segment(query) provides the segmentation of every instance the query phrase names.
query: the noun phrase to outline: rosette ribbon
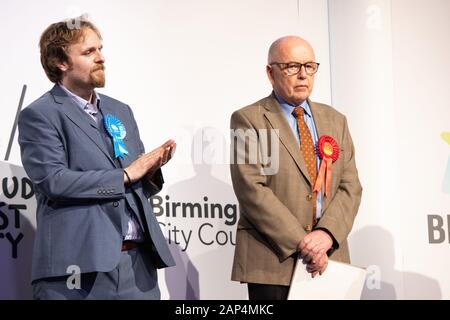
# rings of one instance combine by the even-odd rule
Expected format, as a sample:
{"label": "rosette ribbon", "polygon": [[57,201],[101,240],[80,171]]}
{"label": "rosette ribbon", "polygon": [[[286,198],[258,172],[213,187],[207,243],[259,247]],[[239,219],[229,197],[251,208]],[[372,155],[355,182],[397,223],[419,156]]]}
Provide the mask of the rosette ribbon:
{"label": "rosette ribbon", "polygon": [[328,136],[320,136],[317,146],[317,151],[320,158],[322,159],[313,192],[319,192],[324,186],[324,194],[326,198],[330,192],[331,181],[332,171],[332,163],[338,159],[340,150],[338,145],[332,137]]}
{"label": "rosette ribbon", "polygon": [[106,114],[104,117],[104,124],[106,129],[110,135],[113,139],[113,144],[114,148],[115,158],[121,157],[123,159],[125,155],[129,154],[123,140],[126,135],[126,130],[124,126],[119,119],[114,116],[110,114]]}

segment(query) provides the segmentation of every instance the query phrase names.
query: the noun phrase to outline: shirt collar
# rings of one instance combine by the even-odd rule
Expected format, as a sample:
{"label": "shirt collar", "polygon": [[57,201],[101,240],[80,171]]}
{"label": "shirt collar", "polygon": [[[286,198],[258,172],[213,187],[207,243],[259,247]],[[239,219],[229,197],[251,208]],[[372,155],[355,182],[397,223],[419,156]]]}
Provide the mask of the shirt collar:
{"label": "shirt collar", "polygon": [[69,97],[73,98],[78,105],[83,109],[92,105],[95,109],[97,109],[100,98],[99,94],[94,90],[93,102],[92,104],[88,101],[81,97],[73,93],[68,89],[61,83],[57,83],[69,96]]}
{"label": "shirt collar", "polygon": [[[285,113],[292,114],[293,110],[296,106],[294,106],[285,101],[282,97],[279,97],[274,91],[274,95],[281,107]],[[311,110],[307,100],[305,100],[299,105],[305,110],[305,114],[310,117],[312,116]]]}

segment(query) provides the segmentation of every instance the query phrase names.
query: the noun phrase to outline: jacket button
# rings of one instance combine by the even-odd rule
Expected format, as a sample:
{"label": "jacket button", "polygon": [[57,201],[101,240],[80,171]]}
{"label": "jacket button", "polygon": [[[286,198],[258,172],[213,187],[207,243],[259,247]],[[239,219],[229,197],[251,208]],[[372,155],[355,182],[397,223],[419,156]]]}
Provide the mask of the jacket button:
{"label": "jacket button", "polygon": [[113,207],[118,207],[119,206],[119,202],[115,201],[113,203]]}
{"label": "jacket button", "polygon": [[312,225],[308,224],[305,226],[305,230],[308,232],[311,232],[312,230]]}
{"label": "jacket button", "polygon": [[306,197],[307,200],[310,201],[312,200],[312,195],[310,194],[309,193]]}

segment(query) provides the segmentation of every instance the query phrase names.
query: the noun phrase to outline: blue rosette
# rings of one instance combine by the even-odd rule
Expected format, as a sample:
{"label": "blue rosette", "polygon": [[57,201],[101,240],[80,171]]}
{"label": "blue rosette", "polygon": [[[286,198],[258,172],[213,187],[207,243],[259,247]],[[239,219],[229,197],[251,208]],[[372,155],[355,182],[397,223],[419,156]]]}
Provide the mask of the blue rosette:
{"label": "blue rosette", "polygon": [[129,154],[123,140],[126,135],[126,131],[125,127],[118,118],[110,114],[106,114],[104,117],[104,124],[106,129],[110,135],[113,139],[114,151],[116,159],[120,157],[123,159],[125,155]]}

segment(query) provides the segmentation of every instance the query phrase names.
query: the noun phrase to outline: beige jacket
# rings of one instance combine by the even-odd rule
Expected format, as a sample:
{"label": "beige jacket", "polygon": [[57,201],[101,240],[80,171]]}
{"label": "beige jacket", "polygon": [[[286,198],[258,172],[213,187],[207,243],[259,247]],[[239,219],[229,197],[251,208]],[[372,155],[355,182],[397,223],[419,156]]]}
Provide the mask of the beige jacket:
{"label": "beige jacket", "polygon": [[[279,146],[279,165],[276,174],[261,174],[263,168],[274,164],[265,165],[261,163],[261,157],[254,163],[238,164],[235,158],[230,165],[233,187],[240,206],[240,218],[237,229],[237,238],[232,273],[232,280],[246,282],[268,284],[289,285],[293,271],[297,248],[304,236],[313,229],[312,222],[312,187],[307,174],[306,167],[295,138],[279,104],[273,95],[234,112],[231,117],[231,129],[257,130],[252,139],[257,143],[264,132],[259,129],[279,129],[274,137]],[[322,200],[322,216],[316,227],[323,227],[330,231],[340,246],[329,258],[339,261],[349,262],[349,255],[347,237],[352,227],[360,203],[362,191],[355,163],[354,148],[345,117],[330,106],[308,101],[319,137],[323,135],[328,135],[334,138],[340,147],[340,156],[333,166],[330,195]],[[239,143],[232,143],[232,151],[238,152]]]}

